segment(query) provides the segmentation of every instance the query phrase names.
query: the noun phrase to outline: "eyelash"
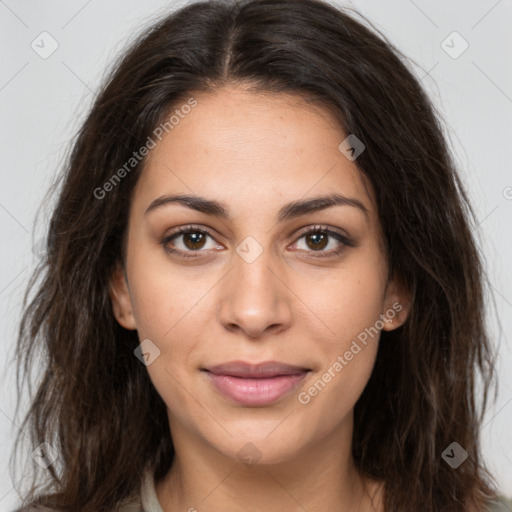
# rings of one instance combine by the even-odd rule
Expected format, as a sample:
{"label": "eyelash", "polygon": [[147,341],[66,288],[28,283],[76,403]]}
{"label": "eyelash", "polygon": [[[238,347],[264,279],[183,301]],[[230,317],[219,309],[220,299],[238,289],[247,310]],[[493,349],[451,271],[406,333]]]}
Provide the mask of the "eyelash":
{"label": "eyelash", "polygon": [[[344,251],[345,246],[354,247],[355,245],[350,239],[338,232],[331,230],[325,226],[320,226],[316,225],[300,232],[296,241],[312,233],[327,235],[336,239],[342,244],[338,248],[327,251],[320,250],[318,251],[311,250],[306,252],[320,253],[315,256],[315,258],[326,258],[340,255]],[[170,241],[184,234],[199,233],[205,234],[214,239],[213,235],[207,228],[201,227],[192,226],[181,227],[171,234],[163,239],[161,244],[166,252],[180,255],[180,257],[187,258],[197,258],[202,256],[193,254],[207,251],[199,249],[195,251],[191,250],[187,251],[183,251],[174,249],[170,249],[167,245]]]}

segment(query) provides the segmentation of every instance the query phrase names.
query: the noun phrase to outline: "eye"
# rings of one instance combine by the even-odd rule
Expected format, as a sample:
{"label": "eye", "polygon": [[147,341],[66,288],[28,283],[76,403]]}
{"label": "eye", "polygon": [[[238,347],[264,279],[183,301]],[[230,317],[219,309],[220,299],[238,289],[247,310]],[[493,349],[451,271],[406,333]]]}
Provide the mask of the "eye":
{"label": "eye", "polygon": [[[346,236],[336,231],[331,230],[324,226],[313,226],[301,232],[301,235],[295,245],[299,246],[300,240],[304,239],[305,243],[305,249],[298,247],[299,250],[308,252],[319,253],[314,255],[314,257],[329,257],[341,254],[346,246],[354,247],[354,243]],[[324,249],[331,245],[335,246],[327,250]]]}
{"label": "eye", "polygon": [[[166,237],[162,242],[165,250],[170,253],[177,253],[186,258],[198,257],[200,255],[189,254],[196,252],[205,252],[200,250],[205,248],[207,238],[211,238],[213,241],[213,237],[209,230],[202,228],[197,228],[193,226],[179,227],[174,233]],[[220,246],[213,244],[213,247],[206,247],[206,249],[211,249]],[[173,243],[174,239],[181,240],[179,243]],[[171,245],[173,248],[169,247],[169,242],[173,242]]]}

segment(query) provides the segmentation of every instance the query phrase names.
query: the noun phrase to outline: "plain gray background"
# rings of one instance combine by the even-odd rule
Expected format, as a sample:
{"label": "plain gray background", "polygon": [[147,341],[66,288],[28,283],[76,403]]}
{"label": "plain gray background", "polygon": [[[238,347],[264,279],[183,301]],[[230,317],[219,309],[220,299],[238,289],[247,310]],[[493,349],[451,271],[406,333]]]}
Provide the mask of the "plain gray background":
{"label": "plain gray background", "polygon": [[[0,0],[0,43],[3,50],[0,72],[0,116],[2,139],[0,210],[1,241],[0,300],[2,314],[0,350],[4,362],[0,388],[0,511],[10,511],[19,502],[7,466],[17,428],[13,414],[16,397],[12,359],[22,295],[36,260],[32,248],[42,234],[47,218],[42,216],[36,220],[36,212],[73,136],[93,98],[99,82],[109,63],[133,36],[159,16],[188,2],[120,0],[48,0],[44,2],[16,0]],[[485,456],[504,493],[512,496],[512,352],[509,340],[512,334],[512,272],[509,264],[512,254],[512,174],[510,170],[512,139],[512,73],[511,68],[512,30],[512,0],[455,1],[391,0],[385,2],[358,0],[342,3],[356,8],[373,22],[407,55],[417,63],[414,69],[446,120],[446,129],[479,220],[479,234],[496,302],[496,311],[489,310],[492,340],[499,349],[499,392],[496,404],[489,408],[486,422],[481,431]],[[49,55],[53,45],[59,46]]]}

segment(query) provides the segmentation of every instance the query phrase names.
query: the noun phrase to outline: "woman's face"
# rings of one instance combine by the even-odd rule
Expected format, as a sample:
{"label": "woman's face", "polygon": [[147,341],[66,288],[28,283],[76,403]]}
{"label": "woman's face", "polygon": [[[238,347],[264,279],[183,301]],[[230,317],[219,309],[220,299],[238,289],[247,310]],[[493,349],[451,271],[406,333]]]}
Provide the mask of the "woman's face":
{"label": "woman's face", "polygon": [[[299,97],[250,93],[230,86],[211,95],[195,95],[198,104],[173,127],[151,151],[132,198],[127,237],[126,279],[120,270],[113,276],[111,292],[115,316],[124,327],[138,330],[145,359],[150,378],[166,404],[174,442],[179,443],[179,436],[191,436],[228,457],[269,463],[288,460],[326,438],[351,432],[353,408],[372,372],[381,329],[394,329],[404,321],[407,306],[394,283],[387,280],[388,271],[373,191],[340,143],[346,138],[326,111],[302,103]],[[307,369],[290,376],[275,368],[265,379],[230,376],[236,369],[220,369],[216,378],[210,371],[214,366],[232,362],[254,364],[272,361]],[[169,199],[178,195],[194,196],[197,207]],[[329,207],[317,199],[338,196]],[[191,227],[189,234],[176,232]]]}

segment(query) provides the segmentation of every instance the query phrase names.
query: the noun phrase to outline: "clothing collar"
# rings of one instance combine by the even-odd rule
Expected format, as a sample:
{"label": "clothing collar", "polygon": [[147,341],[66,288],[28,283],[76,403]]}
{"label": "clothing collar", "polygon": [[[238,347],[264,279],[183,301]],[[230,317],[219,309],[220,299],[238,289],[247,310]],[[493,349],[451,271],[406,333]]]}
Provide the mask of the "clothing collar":
{"label": "clothing collar", "polygon": [[164,512],[157,498],[154,480],[153,473],[150,469],[146,469],[143,479],[141,490],[141,504],[144,512]]}

